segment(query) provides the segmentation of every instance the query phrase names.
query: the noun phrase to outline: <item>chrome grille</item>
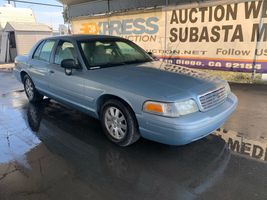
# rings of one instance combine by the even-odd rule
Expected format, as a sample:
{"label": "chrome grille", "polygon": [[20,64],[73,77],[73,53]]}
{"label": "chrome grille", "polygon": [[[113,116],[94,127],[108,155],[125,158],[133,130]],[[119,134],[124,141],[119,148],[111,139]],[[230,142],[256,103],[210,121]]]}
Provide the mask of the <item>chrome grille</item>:
{"label": "chrome grille", "polygon": [[225,101],[225,100],[227,96],[227,92],[225,87],[223,87],[218,89],[204,94],[199,96],[198,99],[199,97],[200,104],[202,108],[201,110],[204,111],[208,110],[215,107],[216,106]]}

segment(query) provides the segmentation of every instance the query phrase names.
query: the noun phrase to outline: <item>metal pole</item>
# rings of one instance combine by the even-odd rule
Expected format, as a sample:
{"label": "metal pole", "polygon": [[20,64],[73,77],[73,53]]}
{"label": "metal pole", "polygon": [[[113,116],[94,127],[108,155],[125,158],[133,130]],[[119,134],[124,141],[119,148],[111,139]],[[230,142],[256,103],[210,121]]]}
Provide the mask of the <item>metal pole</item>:
{"label": "metal pole", "polygon": [[[256,52],[259,46],[260,41],[257,40],[259,39],[257,34],[257,39],[256,43],[254,56],[253,61],[253,66],[251,78],[251,83],[253,83],[255,78],[256,68],[255,70],[256,61],[257,57]],[[264,10],[263,8],[265,3],[267,3],[267,0],[263,0],[265,1],[262,1],[262,8],[260,16],[259,27],[261,27],[263,22],[263,16],[262,18],[263,14],[263,10]]]}
{"label": "metal pole", "polygon": [[108,30],[109,34],[110,35],[111,35],[110,22],[110,0],[107,1],[108,6],[107,4],[108,8],[108,28],[109,32]]}
{"label": "metal pole", "polygon": [[165,53],[167,49],[167,8],[169,4],[169,1],[167,0],[165,2],[165,29],[164,44],[164,55],[163,53],[164,57],[166,54]]}

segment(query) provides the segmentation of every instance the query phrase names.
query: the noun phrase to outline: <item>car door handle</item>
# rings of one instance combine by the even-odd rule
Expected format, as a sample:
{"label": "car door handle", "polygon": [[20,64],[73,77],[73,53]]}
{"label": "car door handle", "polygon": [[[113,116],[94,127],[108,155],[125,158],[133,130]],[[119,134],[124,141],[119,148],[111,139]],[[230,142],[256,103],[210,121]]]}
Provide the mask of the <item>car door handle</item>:
{"label": "car door handle", "polygon": [[56,73],[52,70],[49,70],[50,75],[51,74],[52,74]]}

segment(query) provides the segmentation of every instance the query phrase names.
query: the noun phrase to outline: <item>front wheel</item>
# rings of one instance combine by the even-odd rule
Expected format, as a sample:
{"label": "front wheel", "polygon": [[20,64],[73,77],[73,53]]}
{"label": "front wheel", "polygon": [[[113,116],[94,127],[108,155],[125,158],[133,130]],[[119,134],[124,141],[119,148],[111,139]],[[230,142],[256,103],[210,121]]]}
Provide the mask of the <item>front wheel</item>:
{"label": "front wheel", "polygon": [[118,100],[109,100],[102,106],[101,113],[101,124],[104,131],[106,135],[111,141],[120,146],[128,146],[133,143],[137,141],[140,137],[140,135],[138,131],[138,126],[133,112],[121,102]]}
{"label": "front wheel", "polygon": [[37,91],[33,82],[29,76],[27,75],[25,75],[23,81],[24,85],[24,89],[27,97],[29,101],[33,103],[36,102],[41,101],[43,99],[43,95],[42,95]]}

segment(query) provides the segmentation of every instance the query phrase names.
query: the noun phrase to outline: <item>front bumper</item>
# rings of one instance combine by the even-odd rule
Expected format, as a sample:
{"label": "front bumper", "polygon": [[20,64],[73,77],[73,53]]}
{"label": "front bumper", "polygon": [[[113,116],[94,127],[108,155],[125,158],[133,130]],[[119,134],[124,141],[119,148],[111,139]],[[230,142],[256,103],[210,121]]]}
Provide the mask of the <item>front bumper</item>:
{"label": "front bumper", "polygon": [[232,93],[227,97],[226,101],[217,107],[206,112],[200,112],[194,113],[184,116],[177,118],[169,118],[155,115],[147,113],[143,113],[136,116],[139,124],[139,129],[140,133],[144,138],[158,142],[170,145],[184,145],[202,138],[208,135],[223,125],[224,123],[235,110],[238,102],[237,97]]}
{"label": "front bumper", "polygon": [[13,73],[16,78],[19,82],[22,82],[20,72],[21,72],[16,66],[13,70]]}

